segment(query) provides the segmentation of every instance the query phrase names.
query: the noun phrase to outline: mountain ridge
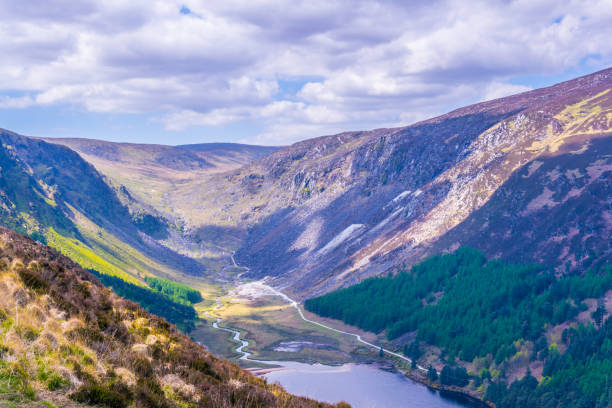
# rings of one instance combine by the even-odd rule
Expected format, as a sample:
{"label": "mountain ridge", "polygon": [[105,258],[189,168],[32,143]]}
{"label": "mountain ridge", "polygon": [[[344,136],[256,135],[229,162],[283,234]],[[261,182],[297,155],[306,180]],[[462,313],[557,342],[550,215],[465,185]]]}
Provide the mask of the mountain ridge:
{"label": "mountain ridge", "polygon": [[[407,185],[399,180],[405,187],[394,191],[394,195],[382,196],[378,208],[367,212],[380,213],[382,207],[396,198],[399,203],[408,201],[407,205],[402,206],[404,211],[417,211],[417,217],[413,216],[417,223],[412,225],[412,230],[405,232],[409,226],[402,222],[396,223],[397,234],[390,233],[387,237],[371,245],[372,249],[368,251],[361,249],[361,254],[357,253],[357,257],[353,259],[353,265],[363,266],[370,263],[368,259],[390,257],[390,252],[398,250],[408,238],[402,238],[401,234],[408,235],[417,241],[408,251],[413,250],[420,251],[419,240],[428,239],[429,229],[440,225],[449,222],[454,211],[440,211],[440,207],[433,212],[434,205],[430,207],[429,211],[423,211],[423,206],[428,206],[427,202],[436,203],[441,202],[440,198],[448,195],[445,189],[452,185],[452,181],[462,174],[469,174],[474,171],[474,166],[478,161],[466,161],[462,155],[472,152],[475,160],[480,160],[481,165],[487,166],[484,175],[496,166],[502,172],[496,176],[504,179],[533,158],[546,153],[547,149],[553,150],[553,155],[568,139],[579,140],[582,136],[583,142],[600,137],[605,138],[609,137],[610,107],[609,92],[611,85],[612,70],[608,69],[573,81],[569,81],[555,86],[489,102],[486,102],[457,110],[445,115],[405,128],[394,130],[385,137],[389,140],[405,138],[404,132],[417,129],[421,126],[436,125],[438,134],[442,130],[439,125],[455,117],[461,118],[462,114],[468,112],[471,116],[479,108],[492,109],[493,112],[500,112],[508,118],[514,118],[512,122],[507,119],[500,121],[494,118],[489,117],[491,126],[484,126],[483,132],[473,132],[483,139],[479,144],[465,146],[464,140],[464,148],[457,144],[462,153],[455,155],[457,162],[465,161],[464,170],[455,169],[455,175],[447,173],[446,179],[435,183],[436,170],[430,171],[431,176],[425,181],[434,182],[428,187],[430,191],[427,197],[419,185]],[[578,104],[603,92],[601,96],[586,108],[598,110],[597,103],[604,103],[603,112],[598,113],[600,121],[595,123],[596,128],[589,134],[563,134],[562,129],[565,124],[570,131],[580,131],[579,124],[570,123],[564,124],[562,120],[554,117],[550,112],[561,113],[572,103]],[[370,138],[370,144],[354,156],[363,157],[373,156],[377,149],[385,150],[372,142],[380,134],[374,133]],[[383,174],[380,180],[369,180],[378,190],[385,190],[382,186],[387,183],[386,177],[398,177],[391,168],[387,174]],[[459,125],[456,133],[448,135],[454,139],[443,138],[439,143],[455,143],[465,130],[460,127],[462,119],[458,119]],[[369,266],[372,270],[364,275],[383,272],[388,268],[393,267],[393,263],[381,263],[382,265]],[[415,154],[411,154],[394,161],[405,174],[404,164],[408,161],[417,159]],[[345,221],[343,227],[336,230],[338,234],[352,225],[364,224],[357,216],[350,221]],[[407,253],[402,256],[408,263],[412,263],[424,256],[423,253],[412,254]],[[502,156],[514,163],[508,170],[504,170],[502,166],[498,166]],[[252,262],[258,260],[245,248],[243,262]],[[424,223],[419,227],[417,218],[425,216],[430,212],[434,218]],[[374,163],[367,167],[368,171],[380,174],[380,163]],[[421,156],[421,162],[429,160],[433,161],[440,160],[430,153],[426,159]],[[424,169],[420,168],[417,172],[407,173],[419,177],[423,177]],[[459,182],[457,193],[474,195],[461,189],[465,187]],[[407,194],[400,197],[407,190],[421,197],[412,197]],[[328,239],[318,244],[319,249],[332,239],[333,235]],[[515,112],[516,106],[529,106],[520,112]],[[263,160],[269,160],[281,154],[282,150],[270,156]],[[312,285],[312,280],[307,276],[304,285]],[[424,143],[437,143],[430,139],[423,143],[422,149],[427,149]],[[377,246],[383,247],[385,244],[388,248],[382,253]],[[351,265],[349,265],[338,273],[339,274],[351,269]],[[354,255],[357,251],[347,248],[349,255]],[[500,183],[495,182],[495,187],[489,191],[494,191],[499,187]],[[589,121],[594,118],[585,117],[576,119]],[[280,267],[286,270],[292,269],[285,264]],[[368,189],[368,181],[362,184],[364,189]],[[374,220],[370,224],[370,228],[378,225]],[[297,274],[303,275],[306,271],[302,268]],[[394,213],[389,209],[386,213],[391,217]],[[523,126],[517,130],[510,129],[518,125]],[[482,197],[482,203],[488,201],[488,197]],[[525,101],[526,96],[536,102]],[[268,238],[260,237],[260,244]],[[494,124],[499,127],[486,130]],[[387,164],[393,164],[393,159],[387,160]],[[544,114],[543,109],[548,109],[549,114]],[[397,152],[397,145],[390,147]],[[385,228],[390,228],[391,220]],[[496,142],[499,146],[490,146]],[[401,206],[395,205],[395,211]],[[273,250],[279,253],[279,247]],[[282,277],[278,284],[283,284]],[[395,214],[397,219],[403,218]],[[554,127],[554,132],[548,132]],[[478,183],[477,179],[470,181]],[[280,247],[280,253],[285,248]],[[331,265],[326,264],[322,269]],[[379,219],[380,223],[386,219]],[[474,128],[467,127],[468,131]],[[499,129],[500,125],[506,127]],[[461,200],[456,203],[461,205]],[[357,240],[362,238],[352,237]],[[507,105],[505,101],[511,101]],[[427,183],[421,183],[422,187]],[[295,236],[290,240],[296,240]],[[438,248],[446,251],[446,248]],[[294,281],[289,285],[295,285]],[[439,134],[436,139],[440,140]],[[392,150],[390,157],[394,154]],[[511,158],[510,154],[516,156]],[[530,148],[535,149],[529,152]],[[264,270],[259,266],[260,271]],[[605,151],[600,153],[605,155]],[[399,264],[395,260],[395,265]],[[310,248],[312,253],[312,244]],[[448,232],[443,229],[444,233]],[[354,200],[346,200],[350,202]]]}
{"label": "mountain ridge", "polygon": [[[493,200],[499,209],[511,204],[500,201],[500,192],[514,186],[522,191],[536,191],[525,177],[520,184],[511,176],[525,170],[546,185],[547,191],[555,191],[554,182],[537,172],[538,163],[546,158],[548,171],[558,159],[566,163],[563,171],[575,171],[583,175],[591,173],[598,181],[587,183],[594,187],[605,183],[609,163],[607,139],[610,135],[610,96],[612,68],[551,86],[460,108],[446,114],[404,127],[342,133],[310,139],[226,166],[175,172],[171,163],[146,165],[130,173],[120,160],[104,162],[88,153],[87,142],[76,150],[114,184],[128,192],[135,200],[131,205],[170,220],[170,224],[179,225],[190,249],[180,249],[189,256],[222,243],[226,254],[236,251],[236,260],[251,268],[250,276],[256,278],[268,276],[298,297],[322,293],[386,271],[404,263],[412,264],[435,251],[449,251],[465,242],[477,246],[477,236],[490,236],[494,231],[480,233],[472,221],[476,213]],[[532,260],[558,267],[569,260],[572,268],[579,267],[586,257],[573,252],[584,250],[563,242],[545,259],[533,251],[526,251]],[[481,249],[489,256],[508,256],[499,247],[482,245]],[[518,207],[513,223],[517,223],[537,213]],[[580,176],[566,182],[567,189],[578,195]],[[607,259],[612,250],[600,241],[598,258]],[[560,159],[563,154],[576,157],[582,168],[570,168],[573,162]],[[529,223],[523,221],[523,231],[516,231],[505,242],[516,241],[516,234],[528,233]],[[610,214],[605,200],[602,196],[600,214]],[[583,214],[574,219],[578,230],[585,221]],[[539,239],[548,240],[561,233],[552,231]],[[498,218],[503,215],[490,213],[487,219]],[[600,221],[601,227],[608,231],[608,222]],[[144,154],[143,162],[155,156]],[[507,191],[504,197],[511,197],[514,191]],[[570,197],[569,206],[578,198]]]}

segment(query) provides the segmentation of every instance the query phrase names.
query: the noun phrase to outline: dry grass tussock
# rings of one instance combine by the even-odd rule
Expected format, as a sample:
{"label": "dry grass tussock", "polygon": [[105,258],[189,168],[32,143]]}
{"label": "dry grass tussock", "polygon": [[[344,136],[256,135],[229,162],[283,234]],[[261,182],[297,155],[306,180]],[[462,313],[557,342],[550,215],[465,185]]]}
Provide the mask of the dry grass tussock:
{"label": "dry grass tussock", "polygon": [[133,303],[117,297],[83,269],[51,249],[8,230],[0,228],[0,405],[7,401],[14,406],[38,406],[43,399],[48,406],[73,406],[94,405],[114,408],[139,407],[323,407],[328,405],[290,395],[277,385],[271,385],[231,363],[217,359],[161,318],[151,315]]}

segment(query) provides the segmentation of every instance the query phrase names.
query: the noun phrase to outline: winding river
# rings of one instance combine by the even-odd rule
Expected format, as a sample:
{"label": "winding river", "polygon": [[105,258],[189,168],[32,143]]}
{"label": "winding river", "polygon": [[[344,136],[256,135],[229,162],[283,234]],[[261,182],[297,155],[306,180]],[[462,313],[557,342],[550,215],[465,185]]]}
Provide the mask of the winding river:
{"label": "winding river", "polygon": [[[222,319],[217,317],[213,323],[213,327],[233,334],[233,340],[240,344],[235,350],[240,355],[239,360],[246,360],[264,365],[282,366],[281,368],[272,370],[262,375],[270,382],[278,382],[291,393],[331,403],[345,401],[355,408],[385,408],[389,407],[434,408],[468,407],[466,403],[442,396],[441,394],[411,380],[401,373],[382,370],[373,365],[357,364],[346,364],[338,366],[331,366],[319,364],[308,364],[291,361],[263,361],[250,358],[251,353],[245,350],[249,343],[240,337],[240,332],[220,325]],[[335,329],[305,317],[298,303],[283,293],[261,282],[255,282],[248,284],[265,294],[279,296],[296,308],[300,316],[303,320],[327,329],[354,337],[362,343],[379,350],[379,347],[362,339],[359,335]],[[385,353],[410,361],[405,356],[383,349]],[[223,306],[217,298],[217,309]],[[214,317],[207,313],[209,317]]]}

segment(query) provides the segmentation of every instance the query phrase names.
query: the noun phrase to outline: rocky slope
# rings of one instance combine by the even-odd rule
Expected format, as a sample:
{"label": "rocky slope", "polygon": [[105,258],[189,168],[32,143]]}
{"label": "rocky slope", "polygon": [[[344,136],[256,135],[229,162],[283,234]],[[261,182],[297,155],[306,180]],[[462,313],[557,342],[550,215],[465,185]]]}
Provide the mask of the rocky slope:
{"label": "rocky slope", "polygon": [[[275,276],[277,285],[286,285],[296,293],[311,295],[354,282],[404,263],[412,264],[426,255],[470,244],[492,256],[541,262],[561,269],[582,267],[609,259],[612,255],[610,244],[612,190],[610,186],[612,119],[612,70],[607,70],[555,86],[463,108],[440,117],[404,128],[344,134],[306,141],[277,152],[230,176],[234,186],[223,191],[238,199],[227,202],[227,195],[214,194],[217,200],[226,200],[217,216],[227,213],[249,224],[249,234],[237,258],[252,266],[253,276]],[[244,209],[245,203],[251,203],[251,209]]]}
{"label": "rocky slope", "polygon": [[58,141],[72,146],[106,176],[126,206],[164,218],[179,230],[157,240],[167,247],[201,260],[220,247],[225,254],[237,249],[236,260],[250,267],[252,278],[271,277],[274,283],[300,297],[313,296],[404,264],[413,264],[427,255],[471,244],[490,256],[539,262],[562,271],[609,260],[612,255],[609,239],[612,222],[610,178],[612,122],[612,68],[554,86],[462,108],[442,116],[402,128],[345,133],[308,140],[271,152],[251,149],[241,159],[226,165],[215,164],[209,148],[120,145],[82,140]]}
{"label": "rocky slope", "polygon": [[278,386],[269,385],[233,364],[215,358],[165,321],[146,312],[135,304],[117,297],[99,283],[96,278],[68,259],[51,249],[4,228],[0,228],[0,381],[0,406],[59,406],[63,407],[102,406],[117,408],[130,406],[141,407],[323,407],[328,405],[290,395]]}

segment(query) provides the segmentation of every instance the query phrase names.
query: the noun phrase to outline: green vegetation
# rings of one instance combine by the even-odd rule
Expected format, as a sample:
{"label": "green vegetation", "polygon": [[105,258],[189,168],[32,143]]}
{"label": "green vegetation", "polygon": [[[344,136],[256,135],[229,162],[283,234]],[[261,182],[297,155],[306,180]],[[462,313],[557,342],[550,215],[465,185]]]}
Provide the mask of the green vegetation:
{"label": "green vegetation", "polygon": [[138,303],[142,307],[149,312],[164,318],[175,325],[184,332],[189,332],[195,328],[195,323],[198,319],[197,313],[192,305],[176,301],[162,292],[155,291],[150,289],[127,282],[117,277],[101,274],[94,270],[90,270],[104,285],[111,288],[120,296]]}
{"label": "green vegetation", "polygon": [[39,366],[38,373],[38,380],[42,382],[46,385],[47,389],[51,391],[68,388],[70,386],[70,382],[66,379],[57,373],[50,370],[43,365]]}
{"label": "green vegetation", "polygon": [[[558,277],[551,271],[536,265],[515,265],[496,260],[487,261],[482,253],[469,248],[462,248],[451,254],[432,257],[406,271],[384,277],[370,278],[359,284],[305,301],[305,309],[323,316],[335,318],[369,331],[380,332],[385,330],[388,338],[393,339],[410,332],[417,332],[417,342],[438,346],[442,352],[442,357],[451,362],[458,356],[462,361],[487,363],[479,374],[469,377],[463,368],[445,367],[440,374],[440,381],[446,385],[466,386],[471,378],[477,387],[485,380],[490,384],[488,397],[502,407],[527,406],[596,406],[604,401],[612,401],[610,393],[612,380],[605,380],[612,370],[612,341],[610,320],[603,321],[607,312],[602,301],[591,315],[596,324],[570,326],[562,335],[568,347],[565,353],[560,352],[563,348],[549,343],[545,333],[553,327],[575,319],[580,312],[587,310],[586,299],[601,299],[612,286],[612,268]],[[516,366],[517,356],[526,359],[525,364],[537,359],[545,362],[544,376],[539,385],[528,376],[512,385],[506,395],[504,378],[512,360]],[[568,401],[589,401],[590,405],[566,405]],[[410,346],[404,352],[417,356],[419,352]]]}
{"label": "green vegetation", "polygon": [[441,384],[446,385],[452,385],[460,387],[465,387],[469,382],[469,376],[466,369],[463,367],[452,367],[445,365],[441,371],[439,379]]}
{"label": "green vegetation", "polygon": [[432,257],[407,271],[403,271],[394,276],[371,278],[361,283],[305,302],[306,309],[323,316],[335,318],[369,331],[380,332],[386,329],[388,338],[392,339],[411,331],[417,331],[419,340],[444,348],[450,354],[467,361],[491,354],[501,361],[515,353],[512,344],[519,339],[536,340],[541,336],[547,324],[559,324],[572,318],[587,307],[581,302],[586,298],[601,297],[612,285],[612,274],[610,270],[600,274],[590,271],[583,276],[571,276],[555,279],[554,274],[537,266],[511,265],[498,260],[486,261],[484,255],[473,249],[463,248],[452,254]]}
{"label": "green vegetation", "polygon": [[145,281],[151,288],[153,290],[165,296],[175,302],[180,304],[191,305],[202,301],[203,299],[200,292],[185,285],[177,283],[164,279],[152,277],[145,277]]}
{"label": "green vegetation", "polygon": [[35,391],[32,386],[26,367],[25,361],[22,360],[10,363],[2,360],[0,360],[0,403],[6,400],[10,401],[14,403],[31,400],[35,399],[36,395]]}
{"label": "green vegetation", "polygon": [[102,257],[92,249],[79,240],[63,236],[57,232],[53,228],[49,228],[47,235],[48,245],[52,247],[82,266],[88,269],[94,269],[108,275],[116,276],[130,282],[137,283],[136,279],[117,266],[111,263],[106,259]]}
{"label": "green vegetation", "polygon": [[103,385],[93,382],[89,382],[81,386],[75,393],[71,394],[71,398],[78,402],[94,405],[99,405],[111,408],[124,408],[128,406],[132,398],[132,394],[127,386],[118,381],[114,381]]}
{"label": "green vegetation", "polygon": [[593,324],[583,325],[568,329],[564,333],[563,338],[568,348],[562,355],[553,347],[546,359],[543,373],[544,377],[539,383],[529,372],[522,380],[513,382],[509,388],[504,381],[495,382],[488,388],[487,399],[495,402],[498,408],[531,407],[551,408],[556,407],[605,408],[612,406],[612,319],[608,318],[601,328],[596,328]]}

